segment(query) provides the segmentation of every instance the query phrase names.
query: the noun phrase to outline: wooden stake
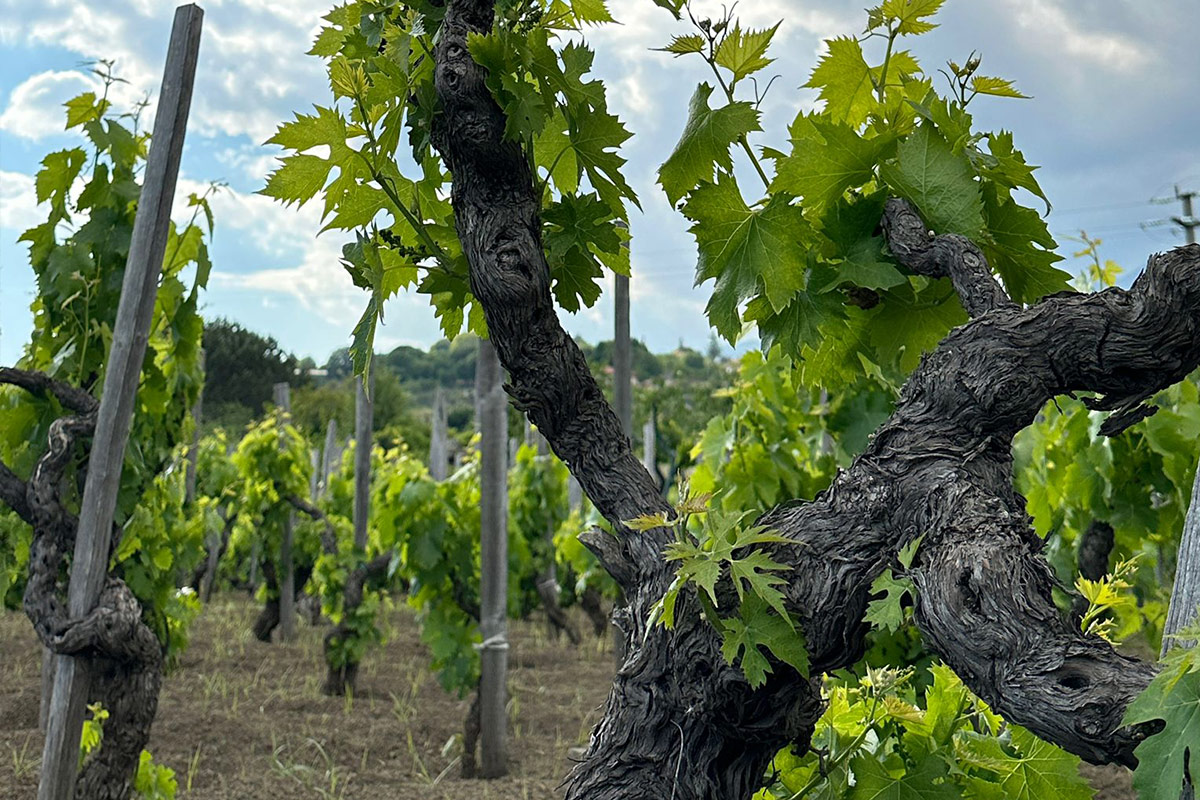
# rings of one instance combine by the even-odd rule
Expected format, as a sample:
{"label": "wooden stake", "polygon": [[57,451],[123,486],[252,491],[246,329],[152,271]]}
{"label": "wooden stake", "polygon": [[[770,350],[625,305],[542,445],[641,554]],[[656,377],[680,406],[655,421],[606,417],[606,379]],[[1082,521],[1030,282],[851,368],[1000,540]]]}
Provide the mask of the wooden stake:
{"label": "wooden stake", "polygon": [[[293,539],[295,512],[290,510],[284,524],[280,556],[280,570],[281,574],[279,583],[280,599],[280,637],[283,642],[291,641],[295,638],[296,628],[295,599],[295,578],[293,552]],[[284,412],[283,423],[290,422],[290,388],[288,382],[274,384],[274,400],[277,407]],[[280,440],[281,449],[285,446],[283,433],[281,429]]]}
{"label": "wooden stake", "polygon": [[480,710],[481,718],[481,776],[487,778],[501,777],[507,773],[506,728],[506,677],[508,646],[506,635],[507,605],[507,462],[506,453],[507,431],[506,402],[502,387],[500,363],[491,342],[480,339],[476,371],[476,394],[481,433],[481,632],[483,639],[481,650]]}
{"label": "wooden stake", "polygon": [[368,525],[370,490],[370,476],[373,421],[373,399],[371,395],[374,385],[374,372],[370,372],[369,387],[364,388],[362,380],[355,380],[356,396],[355,437],[356,441],[354,478],[355,482],[353,516],[355,547],[365,552],[368,540]]}
{"label": "wooden stake", "polygon": [[322,496],[328,495],[330,477],[340,464],[340,455],[337,444],[337,426],[336,419],[331,417],[327,424],[327,432],[322,454],[321,477],[320,489]]}
{"label": "wooden stake", "polygon": [[[107,574],[115,505],[165,249],[198,56],[203,13],[194,3],[176,9],[141,195],[126,266],[83,497],[68,592],[69,612],[74,619],[85,616],[95,608]],[[73,795],[79,757],[79,742],[90,683],[86,659],[57,655],[53,698],[47,724],[38,800],[69,800]]]}
{"label": "wooden stake", "polygon": [[197,477],[198,454],[203,410],[203,378],[205,374],[206,361],[205,352],[201,350],[199,356],[201,377],[201,389],[192,410],[192,415],[194,428],[191,446],[188,451],[187,468],[185,483],[185,503],[189,506],[194,502]]}
{"label": "wooden stake", "polygon": [[436,388],[432,420],[431,437],[429,463],[430,475],[436,481],[443,481],[448,477],[449,467],[449,441],[447,425],[447,416],[444,392],[440,385]]}

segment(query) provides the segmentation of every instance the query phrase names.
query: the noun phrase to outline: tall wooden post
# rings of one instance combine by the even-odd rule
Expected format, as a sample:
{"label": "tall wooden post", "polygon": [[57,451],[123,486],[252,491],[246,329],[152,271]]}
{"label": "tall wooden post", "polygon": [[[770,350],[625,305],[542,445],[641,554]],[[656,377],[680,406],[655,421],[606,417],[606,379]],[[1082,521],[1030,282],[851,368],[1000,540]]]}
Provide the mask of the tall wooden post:
{"label": "tall wooden post", "polygon": [[480,723],[481,776],[487,778],[501,777],[507,773],[506,727],[506,678],[508,645],[506,633],[507,601],[507,433],[506,402],[502,387],[500,363],[491,342],[480,339],[476,369],[476,398],[481,434],[481,635]]}
{"label": "tall wooden post", "polygon": [[[71,617],[82,617],[94,610],[107,574],[114,514],[121,474],[168,235],[170,219],[198,57],[203,11],[194,4],[176,10],[141,194],[130,245],[87,474],[68,592],[68,606]],[[47,722],[38,800],[67,800],[73,796],[79,756],[79,742],[90,683],[87,659],[57,655],[53,698]]]}
{"label": "tall wooden post", "polygon": [[[1200,604],[1200,467],[1197,468],[1189,507],[1185,521],[1178,552],[1176,573],[1166,621],[1162,645],[1162,655],[1175,646],[1194,646],[1195,642],[1169,638],[1193,622]],[[1195,800],[1195,785],[1185,777],[1180,800]]]}
{"label": "tall wooden post", "polygon": [[[293,538],[295,519],[294,511],[289,510],[283,529],[280,556],[280,578],[279,582],[280,602],[280,639],[285,642],[294,640],[296,630],[295,597],[295,578],[293,552]],[[274,403],[283,413],[281,424],[290,422],[290,388],[288,382],[274,384]],[[280,448],[285,447],[285,440],[281,429],[280,440]]]}
{"label": "tall wooden post", "polygon": [[643,463],[657,485],[659,482],[659,477],[656,446],[657,442],[656,419],[656,413],[652,408],[643,427]]}
{"label": "tall wooden post", "polygon": [[632,391],[629,286],[629,277],[617,274],[615,278],[615,322],[613,351],[614,407],[626,436],[632,440],[633,425],[632,404]]}
{"label": "tall wooden post", "polygon": [[185,481],[185,501],[189,506],[194,502],[197,476],[198,455],[203,408],[203,377],[205,373],[206,360],[204,351],[200,350],[199,358],[202,380],[201,389],[192,410],[193,425],[194,425],[192,441],[188,451],[187,470]]}
{"label": "tall wooden post", "polygon": [[[617,274],[615,278],[614,305],[614,341],[613,348],[614,408],[626,437],[632,442],[633,431],[631,342],[630,323],[630,298],[629,277]],[[618,669],[624,664],[627,647],[625,637],[620,628],[613,624],[614,659]],[[629,226],[621,220],[616,225],[627,230]],[[617,601],[618,605],[625,605],[624,597],[619,595]]]}
{"label": "tall wooden post", "polygon": [[329,483],[331,474],[337,469],[340,458],[337,442],[337,426],[336,419],[331,417],[327,424],[327,431],[323,448],[320,475],[320,491],[323,497],[329,493]]}
{"label": "tall wooden post", "polygon": [[1191,646],[1192,643],[1180,642],[1167,637],[1177,633],[1193,621],[1200,603],[1200,468],[1198,468],[1179,546],[1175,579],[1164,629],[1162,648],[1163,655],[1171,647],[1180,645]]}
{"label": "tall wooden post", "polygon": [[443,481],[448,477],[449,467],[449,443],[445,397],[441,385],[436,388],[432,418],[429,464],[430,474],[435,481]]}
{"label": "tall wooden post", "polygon": [[370,476],[373,422],[373,399],[371,395],[374,385],[374,372],[370,372],[369,387],[364,387],[363,381],[355,380],[356,396],[355,438],[356,443],[354,476],[355,482],[353,516],[355,547],[365,552],[368,539],[368,524],[370,489]]}

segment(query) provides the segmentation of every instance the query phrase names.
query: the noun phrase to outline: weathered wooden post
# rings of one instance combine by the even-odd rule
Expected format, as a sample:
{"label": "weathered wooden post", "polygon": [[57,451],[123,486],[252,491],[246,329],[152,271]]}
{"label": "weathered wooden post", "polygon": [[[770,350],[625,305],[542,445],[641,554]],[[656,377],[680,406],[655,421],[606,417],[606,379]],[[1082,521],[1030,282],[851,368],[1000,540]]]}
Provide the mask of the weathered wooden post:
{"label": "weathered wooden post", "polygon": [[[630,295],[629,276],[616,274],[614,289],[614,330],[613,359],[614,399],[613,406],[626,437],[632,443],[633,429],[632,392],[632,363],[630,321]],[[624,664],[627,647],[625,636],[615,622],[612,626],[614,649],[614,659],[618,669]],[[618,220],[614,225],[627,231],[629,226],[622,220]],[[625,606],[624,597],[618,594],[617,605]],[[628,248],[628,244],[623,242],[622,247]]]}
{"label": "weathered wooden post", "polygon": [[652,408],[643,427],[643,463],[656,484],[660,483],[657,461],[656,442],[657,433],[656,428],[656,412]]}
{"label": "weathered wooden post", "polygon": [[441,385],[436,388],[432,418],[431,437],[429,461],[430,476],[437,481],[443,481],[448,477],[449,467],[449,443],[445,397]]}
{"label": "weathered wooden post", "polygon": [[[132,235],[85,484],[68,593],[69,612],[75,618],[87,615],[96,605],[107,574],[115,506],[164,254],[198,57],[203,11],[192,3],[176,10],[140,199]],[[79,742],[90,683],[87,659],[56,655],[53,698],[47,722],[38,800],[67,800],[73,796],[79,758]]]}
{"label": "weathered wooden post", "polygon": [[[197,478],[198,455],[200,436],[200,431],[203,413],[203,382],[192,411],[193,425],[194,425],[192,441],[188,451],[186,480],[185,481],[185,501],[189,506],[194,502]],[[205,374],[206,359],[204,351],[201,349],[199,356],[201,376]]]}
{"label": "weathered wooden post", "polygon": [[481,636],[480,724],[481,777],[490,778],[501,777],[507,773],[506,730],[507,610],[507,435],[506,400],[502,387],[500,363],[491,341],[480,339],[476,369],[476,398],[481,434]]}
{"label": "weathered wooden post", "polygon": [[373,420],[373,404],[374,372],[370,372],[369,387],[364,387],[363,381],[355,381],[356,391],[355,440],[356,441],[354,478],[355,482],[353,514],[354,534],[354,542],[357,549],[365,552],[368,539],[368,523],[370,492],[370,478]]}
{"label": "weathered wooden post", "polygon": [[[295,520],[295,513],[290,509],[283,528],[280,555],[280,570],[281,574],[279,582],[280,602],[280,638],[285,642],[294,640],[296,629],[295,598],[295,579],[293,553],[293,536]],[[274,384],[274,403],[282,411],[281,425],[290,423],[290,388],[288,382]],[[281,428],[280,437],[280,448],[285,447],[285,438]]]}
{"label": "weathered wooden post", "polygon": [[[1162,655],[1175,646],[1192,646],[1196,643],[1169,638],[1193,622],[1200,604],[1200,467],[1196,473],[1189,507],[1185,520],[1178,553],[1175,579],[1166,620],[1162,645]],[[1194,785],[1185,777],[1185,781],[1180,800],[1193,800],[1195,793]]]}
{"label": "weathered wooden post", "polygon": [[327,496],[329,492],[329,485],[330,477],[337,468],[340,461],[340,454],[337,443],[337,426],[336,419],[331,417],[327,424],[327,431],[323,449],[320,473],[320,490],[322,497]]}

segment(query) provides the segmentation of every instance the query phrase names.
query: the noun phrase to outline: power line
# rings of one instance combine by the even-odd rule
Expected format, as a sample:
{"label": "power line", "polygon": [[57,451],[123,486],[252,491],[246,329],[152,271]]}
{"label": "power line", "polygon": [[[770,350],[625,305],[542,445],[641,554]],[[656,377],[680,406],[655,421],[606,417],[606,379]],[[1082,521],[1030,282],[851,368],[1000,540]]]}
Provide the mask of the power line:
{"label": "power line", "polygon": [[1200,225],[1200,220],[1195,216],[1193,202],[1199,193],[1195,191],[1181,191],[1177,184],[1174,189],[1174,198],[1157,198],[1151,201],[1157,204],[1164,204],[1179,201],[1182,206],[1182,215],[1156,220],[1144,224],[1148,226],[1160,226],[1173,224],[1183,229],[1187,244],[1196,244],[1196,230]]}

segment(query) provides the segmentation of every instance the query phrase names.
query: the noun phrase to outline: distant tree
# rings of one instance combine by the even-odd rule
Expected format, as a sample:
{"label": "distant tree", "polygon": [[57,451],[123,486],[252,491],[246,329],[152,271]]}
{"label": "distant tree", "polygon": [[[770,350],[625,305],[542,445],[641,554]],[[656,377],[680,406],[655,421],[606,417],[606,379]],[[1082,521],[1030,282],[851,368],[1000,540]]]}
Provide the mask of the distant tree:
{"label": "distant tree", "polygon": [[324,366],[327,371],[328,377],[332,379],[339,379],[351,375],[353,371],[353,366],[350,357],[349,348],[343,347],[332,352]]}
{"label": "distant tree", "polygon": [[259,414],[271,399],[273,384],[286,381],[297,385],[308,379],[295,375],[298,364],[296,357],[284,352],[273,337],[264,337],[230,320],[219,318],[206,323],[203,336],[206,365],[204,403],[206,424],[242,425]]}

